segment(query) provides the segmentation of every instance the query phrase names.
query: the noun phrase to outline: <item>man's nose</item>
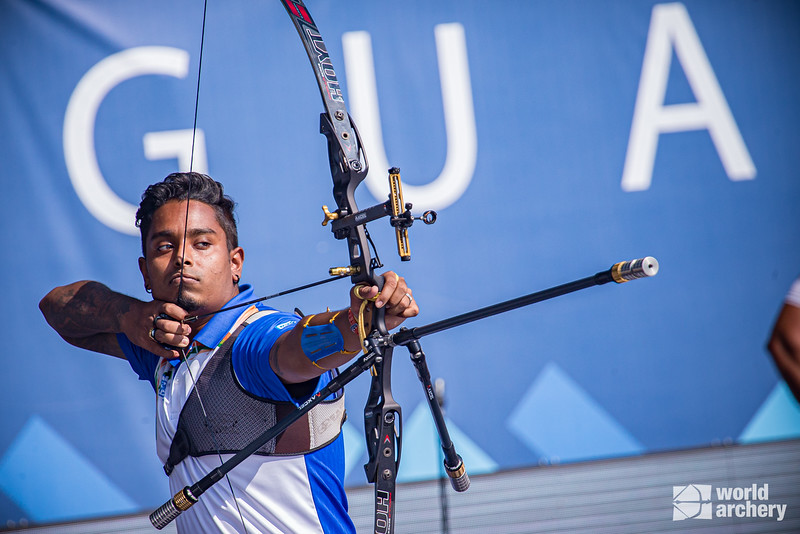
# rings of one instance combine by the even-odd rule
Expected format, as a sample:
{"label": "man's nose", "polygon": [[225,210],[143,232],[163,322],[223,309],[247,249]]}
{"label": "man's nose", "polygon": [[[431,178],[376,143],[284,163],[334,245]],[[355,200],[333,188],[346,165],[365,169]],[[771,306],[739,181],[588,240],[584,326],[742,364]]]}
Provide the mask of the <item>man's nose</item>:
{"label": "man's nose", "polygon": [[176,248],[175,263],[176,268],[182,265],[180,264],[188,265],[192,265],[191,252],[191,248],[182,243],[179,247]]}

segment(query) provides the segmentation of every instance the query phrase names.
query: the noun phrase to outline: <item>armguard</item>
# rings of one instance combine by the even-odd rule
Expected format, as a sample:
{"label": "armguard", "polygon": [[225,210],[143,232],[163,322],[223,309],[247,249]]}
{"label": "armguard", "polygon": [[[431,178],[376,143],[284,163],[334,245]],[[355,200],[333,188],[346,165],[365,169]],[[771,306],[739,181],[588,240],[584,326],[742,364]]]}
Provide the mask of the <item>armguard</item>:
{"label": "armguard", "polygon": [[302,325],[301,346],[304,353],[315,366],[319,360],[323,358],[343,351],[344,347],[344,339],[338,327],[333,322],[338,315],[338,311],[328,322],[320,325],[310,325],[308,324],[314,315],[309,316]]}

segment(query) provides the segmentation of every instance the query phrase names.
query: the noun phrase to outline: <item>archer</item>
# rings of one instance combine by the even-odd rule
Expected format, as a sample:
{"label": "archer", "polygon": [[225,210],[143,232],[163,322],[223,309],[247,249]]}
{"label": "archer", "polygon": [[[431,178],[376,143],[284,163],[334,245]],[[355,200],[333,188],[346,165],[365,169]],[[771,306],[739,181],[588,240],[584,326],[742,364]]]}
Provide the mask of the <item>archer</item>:
{"label": "archer", "polygon": [[[404,279],[389,270],[383,277],[383,287],[353,286],[348,308],[301,317],[259,304],[216,313],[219,309],[252,299],[253,287],[240,283],[245,255],[238,242],[233,200],[224,194],[222,185],[206,175],[191,173],[174,173],[146,189],[135,219],[141,232],[142,250],[139,266],[146,290],[154,297],[149,303],[118,293],[95,281],[82,281],[55,288],[39,304],[48,323],[68,344],[127,360],[140,379],[149,381],[156,393],[156,449],[168,475],[172,493],[218,467],[223,457],[234,453],[328,383],[338,368],[361,351],[358,323],[370,323],[369,307],[359,316],[363,300],[374,300],[374,307],[385,309],[386,328],[394,328],[420,311]],[[216,485],[200,503],[178,518],[178,532],[356,532],[348,515],[344,483],[344,455],[341,428],[345,418],[343,392],[328,398],[229,473],[228,483]],[[201,316],[194,322],[183,321],[189,316]]]}

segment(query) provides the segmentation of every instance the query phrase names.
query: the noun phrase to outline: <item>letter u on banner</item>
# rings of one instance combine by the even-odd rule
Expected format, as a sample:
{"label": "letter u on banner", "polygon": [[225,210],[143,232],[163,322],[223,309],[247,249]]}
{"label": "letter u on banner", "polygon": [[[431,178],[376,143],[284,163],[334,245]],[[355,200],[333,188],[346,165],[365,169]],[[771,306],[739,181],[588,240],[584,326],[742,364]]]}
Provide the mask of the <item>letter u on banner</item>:
{"label": "letter u on banner", "polygon": [[[435,35],[447,139],[447,152],[444,166],[440,175],[428,184],[420,186],[405,184],[403,188],[406,200],[414,204],[415,210],[442,209],[454,203],[468,187],[474,172],[477,156],[477,136],[464,29],[460,23],[439,24],[434,29]],[[390,167],[383,141],[370,34],[364,31],[346,32],[342,37],[350,107],[372,167],[365,182],[376,200],[387,197],[386,170]]]}

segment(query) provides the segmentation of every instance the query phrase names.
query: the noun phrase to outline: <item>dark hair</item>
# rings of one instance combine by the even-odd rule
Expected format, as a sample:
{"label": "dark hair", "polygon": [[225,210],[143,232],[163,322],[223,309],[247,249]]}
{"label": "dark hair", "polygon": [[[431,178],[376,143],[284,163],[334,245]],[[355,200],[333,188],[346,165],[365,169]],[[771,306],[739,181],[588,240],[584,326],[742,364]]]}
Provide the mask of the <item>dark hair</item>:
{"label": "dark hair", "polygon": [[213,180],[210,176],[195,172],[171,173],[163,181],[150,185],[143,194],[139,208],[136,214],[136,226],[140,228],[142,247],[142,253],[145,257],[146,239],[151,226],[154,213],[168,201],[189,199],[200,201],[214,208],[218,222],[225,232],[228,250],[238,247],[238,233],[234,213],[235,203],[230,197],[225,195],[222,184]]}

